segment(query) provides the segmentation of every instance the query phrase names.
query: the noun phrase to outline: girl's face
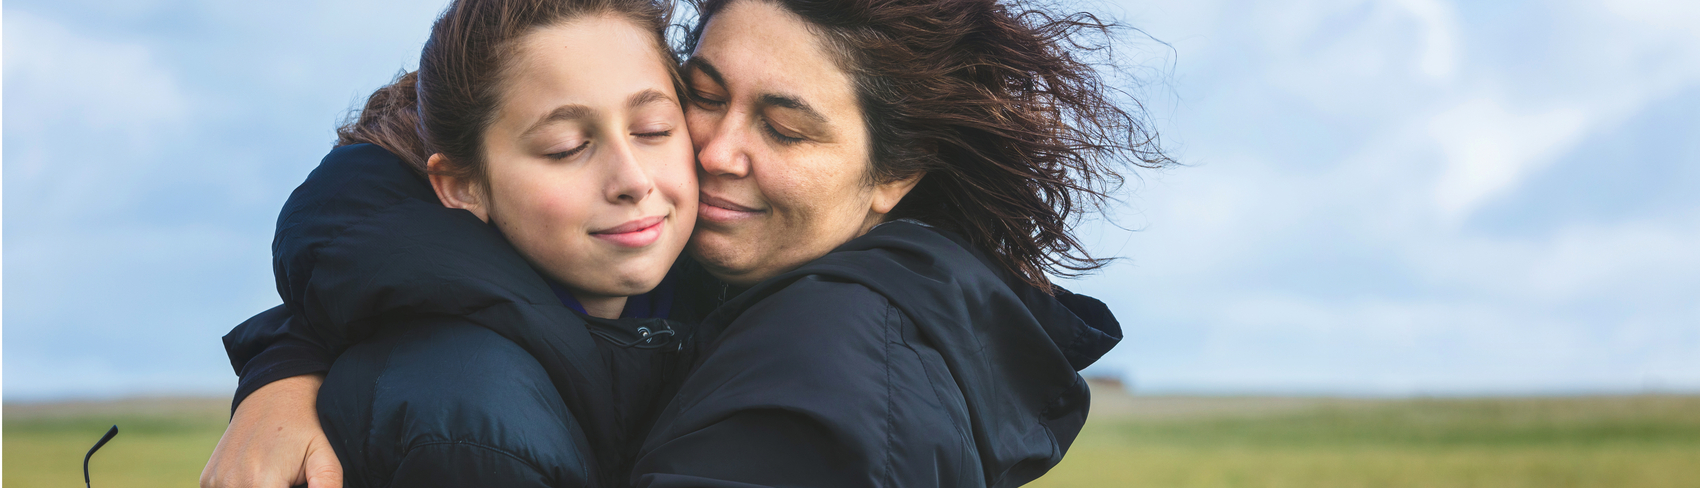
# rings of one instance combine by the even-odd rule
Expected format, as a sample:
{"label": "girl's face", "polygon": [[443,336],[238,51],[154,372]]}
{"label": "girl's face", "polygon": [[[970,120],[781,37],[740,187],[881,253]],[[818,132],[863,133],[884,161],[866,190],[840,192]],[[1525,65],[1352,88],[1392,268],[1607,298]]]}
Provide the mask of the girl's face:
{"label": "girl's face", "polygon": [[502,80],[500,102],[484,138],[487,188],[470,181],[438,186],[446,205],[464,208],[495,224],[520,253],[548,275],[573,290],[582,302],[647,293],[660,282],[688,240],[697,211],[697,191],[685,122],[665,58],[658,51],[652,34],[617,16],[593,16],[538,30],[522,38]]}
{"label": "girl's face", "polygon": [[838,66],[829,50],[801,18],[769,2],[744,0],[726,6],[707,23],[694,53],[684,69],[692,100],[685,111],[691,137],[698,151],[701,217],[690,250],[714,275],[733,284],[748,285],[795,268],[866,232],[894,207],[919,178],[877,185],[868,180],[871,167],[869,139],[850,75]]}

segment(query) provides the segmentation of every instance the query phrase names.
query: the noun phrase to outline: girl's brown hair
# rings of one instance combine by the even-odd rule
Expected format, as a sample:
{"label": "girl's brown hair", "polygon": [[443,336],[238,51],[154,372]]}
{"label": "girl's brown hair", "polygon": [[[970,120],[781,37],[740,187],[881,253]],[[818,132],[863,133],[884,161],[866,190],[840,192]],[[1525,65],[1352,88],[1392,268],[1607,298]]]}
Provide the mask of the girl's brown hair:
{"label": "girl's brown hair", "polygon": [[[1073,233],[1073,226],[1088,209],[1101,209],[1111,190],[1123,182],[1117,166],[1161,167],[1172,162],[1160,148],[1138,102],[1118,95],[1127,93],[1106,82],[1086,57],[1108,54],[1110,35],[1118,27],[1089,13],[1059,15],[1023,4],[1007,5],[995,0],[758,0],[772,3],[801,16],[834,52],[841,67],[852,75],[871,142],[872,182],[887,182],[925,175],[888,217],[912,218],[962,234],[1018,278],[1049,291],[1047,273],[1070,277],[1106,265],[1106,260],[1091,257]],[[693,51],[708,20],[732,2],[757,0],[695,0],[700,19],[685,42],[686,52]]]}
{"label": "girl's brown hair", "polygon": [[589,16],[610,15],[628,20],[654,35],[655,47],[670,71],[676,69],[677,60],[665,41],[665,30],[670,24],[672,3],[668,0],[457,0],[438,18],[421,53],[419,70],[402,75],[370,96],[357,118],[339,128],[337,146],[362,143],[378,144],[424,174],[429,156],[438,153],[445,155],[448,165],[437,172],[455,177],[484,179],[483,139],[502,95],[502,82],[520,38],[536,30]]}

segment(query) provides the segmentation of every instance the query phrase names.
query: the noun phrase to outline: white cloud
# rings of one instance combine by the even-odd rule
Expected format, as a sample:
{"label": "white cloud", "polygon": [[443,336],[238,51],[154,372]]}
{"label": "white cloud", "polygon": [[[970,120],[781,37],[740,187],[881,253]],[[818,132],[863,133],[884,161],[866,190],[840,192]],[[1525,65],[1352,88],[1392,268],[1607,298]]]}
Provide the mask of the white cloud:
{"label": "white cloud", "polygon": [[1570,108],[1558,108],[1532,113],[1514,113],[1502,106],[1499,100],[1484,98],[1467,101],[1433,117],[1429,129],[1445,156],[1444,169],[1435,191],[1436,202],[1445,220],[1456,223],[1488,200],[1513,189],[1516,184],[1576,144],[1586,127],[1586,118],[1582,111]]}
{"label": "white cloud", "polygon": [[1395,0],[1396,4],[1410,12],[1422,26],[1423,34],[1423,47],[1420,54],[1418,64],[1422,73],[1436,79],[1445,80],[1451,79],[1456,69],[1458,51],[1460,42],[1456,18],[1451,6],[1439,0]]}
{"label": "white cloud", "polygon": [[7,253],[6,392],[39,398],[159,390],[225,391],[230,374],[217,338],[245,317],[277,302],[269,274],[268,243],[278,206],[322,156],[344,111],[416,58],[431,21],[446,2],[363,1],[229,2],[202,0],[61,0],[27,0],[5,4],[5,246]]}
{"label": "white cloud", "polygon": [[21,111],[9,119],[14,123],[9,130],[39,133],[42,126],[55,123],[73,123],[93,132],[88,138],[120,136],[126,145],[150,145],[162,127],[182,124],[189,115],[187,98],[172,73],[158,64],[151,49],[139,44],[101,40],[72,30],[52,20],[23,11],[8,11],[4,19],[6,43],[4,66],[7,90],[12,96],[11,111]]}
{"label": "white cloud", "polygon": [[98,39],[29,12],[9,9],[4,17],[5,52],[6,134],[9,143],[6,153],[7,188],[13,200],[26,202],[33,219],[65,219],[88,212],[120,211],[133,195],[148,189],[136,183],[146,175],[164,170],[157,157],[169,141],[187,135],[192,112],[190,101],[175,74],[160,65],[152,49],[139,44]]}
{"label": "white cloud", "polygon": [[1129,342],[1105,360],[1107,368],[1130,371],[1139,384],[1166,389],[1284,389],[1393,393],[1637,388],[1649,384],[1700,388],[1700,291],[1700,196],[1629,194],[1620,197],[1660,203],[1654,208],[1575,215],[1562,214],[1577,204],[1541,185],[1587,185],[1602,173],[1655,173],[1656,160],[1576,161],[1577,149],[1633,144],[1641,157],[1683,154],[1689,142],[1651,138],[1620,129],[1658,104],[1700,89],[1700,36],[1694,36],[1693,5],[1574,2],[1513,6],[1418,0],[1321,0],[1280,4],[1222,4],[1214,24],[1190,18],[1213,41],[1201,52],[1181,42],[1177,78],[1200,83],[1180,86],[1182,123],[1162,128],[1187,144],[1187,161],[1201,164],[1154,177],[1139,202],[1144,232],[1100,240],[1116,244],[1131,261],[1073,286],[1102,296],[1128,318]]}
{"label": "white cloud", "polygon": [[1599,6],[1612,13],[1637,23],[1683,33],[1693,37],[1700,37],[1700,3],[1684,0],[1604,0],[1598,2]]}

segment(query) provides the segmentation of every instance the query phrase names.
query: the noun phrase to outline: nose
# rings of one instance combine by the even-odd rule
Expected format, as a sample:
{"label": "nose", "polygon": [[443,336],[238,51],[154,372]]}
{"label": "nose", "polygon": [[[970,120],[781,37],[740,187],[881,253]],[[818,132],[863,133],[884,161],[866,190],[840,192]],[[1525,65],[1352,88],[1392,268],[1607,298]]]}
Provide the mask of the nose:
{"label": "nose", "polygon": [[604,195],[610,203],[635,203],[641,201],[654,191],[655,185],[647,169],[637,158],[629,141],[622,140],[615,145],[612,166],[608,176]]}
{"label": "nose", "polygon": [[706,129],[695,133],[700,134],[695,141],[698,152],[697,157],[700,168],[707,177],[719,177],[742,178],[750,175],[751,163],[745,142],[745,134],[739,128],[745,125],[735,122],[748,116],[734,111],[721,117],[712,118],[704,117],[691,120],[693,124],[707,125]]}

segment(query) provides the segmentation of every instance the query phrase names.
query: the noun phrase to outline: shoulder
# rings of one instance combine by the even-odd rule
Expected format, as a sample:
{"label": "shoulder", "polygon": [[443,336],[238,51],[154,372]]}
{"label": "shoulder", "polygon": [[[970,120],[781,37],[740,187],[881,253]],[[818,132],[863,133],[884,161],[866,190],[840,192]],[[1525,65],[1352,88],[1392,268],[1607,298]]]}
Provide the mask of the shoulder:
{"label": "shoulder", "polygon": [[860,335],[872,326],[883,324],[894,319],[897,312],[886,297],[859,283],[840,281],[818,276],[805,276],[749,306],[728,327],[727,334],[747,333],[752,331],[787,336],[800,336],[826,334],[842,339],[847,335]]}
{"label": "shoulder", "polygon": [[767,379],[806,382],[834,381],[839,383],[835,389],[859,387],[878,389],[884,388],[866,380],[884,377],[883,370],[889,355],[888,344],[897,338],[903,319],[901,313],[883,296],[860,284],[828,280],[818,277],[804,277],[750,305],[730,322],[709,347],[708,363],[736,363],[739,370],[748,367],[773,367],[777,376]]}
{"label": "shoulder", "polygon": [[466,321],[446,318],[401,324],[349,349],[335,364],[320,392],[319,410],[328,436],[345,452],[359,453],[343,460],[350,473],[361,473],[377,486],[546,486],[586,479],[589,468],[580,428],[536,359],[503,336]]}
{"label": "shoulder", "polygon": [[[693,476],[684,485],[699,486],[698,477],[756,482],[763,485],[958,485],[940,480],[974,480],[973,446],[961,421],[960,394],[951,402],[952,384],[938,355],[927,344],[910,342],[912,322],[884,296],[863,285],[819,277],[802,277],[746,308],[708,348],[650,437],[639,470]],[[795,472],[772,471],[774,459],[780,459]]]}
{"label": "shoulder", "polygon": [[686,389],[680,392],[689,403],[692,396],[740,399],[739,403],[760,398],[759,403],[820,407],[831,405],[811,405],[850,394],[867,401],[884,392],[889,346],[902,317],[883,297],[861,285],[804,277],[752,304],[736,317],[705,348]]}
{"label": "shoulder", "polygon": [[371,144],[356,144],[334,148],[296,189],[285,203],[280,222],[308,222],[357,211],[352,209],[387,206],[401,200],[410,198],[436,202],[436,197],[427,180],[391,153]]}

